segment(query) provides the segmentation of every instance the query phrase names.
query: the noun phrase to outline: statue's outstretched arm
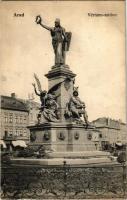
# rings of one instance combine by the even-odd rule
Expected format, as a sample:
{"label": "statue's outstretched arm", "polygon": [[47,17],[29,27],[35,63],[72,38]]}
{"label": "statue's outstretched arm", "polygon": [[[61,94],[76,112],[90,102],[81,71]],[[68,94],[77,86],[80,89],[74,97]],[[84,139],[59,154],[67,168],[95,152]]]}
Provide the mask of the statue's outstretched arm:
{"label": "statue's outstretched arm", "polygon": [[41,26],[47,30],[51,31],[52,29],[52,28],[45,25],[41,23],[40,24]]}

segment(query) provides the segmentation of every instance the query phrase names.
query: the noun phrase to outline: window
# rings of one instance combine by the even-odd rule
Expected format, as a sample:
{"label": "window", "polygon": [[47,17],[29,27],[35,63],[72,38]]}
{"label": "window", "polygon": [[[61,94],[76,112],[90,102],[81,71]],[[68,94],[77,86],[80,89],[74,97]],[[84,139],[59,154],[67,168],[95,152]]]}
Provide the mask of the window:
{"label": "window", "polygon": [[4,117],[4,122],[7,123],[8,123],[8,115],[6,113]]}
{"label": "window", "polygon": [[25,115],[24,117],[24,123],[26,123],[26,119],[27,119]]}
{"label": "window", "polygon": [[18,130],[18,136],[20,136],[20,130]]}
{"label": "window", "polygon": [[20,123],[20,118],[17,114],[15,117],[15,123],[18,124]]}
{"label": "window", "polygon": [[16,129],[13,133],[14,136],[16,136]]}
{"label": "window", "polygon": [[102,134],[99,134],[99,138],[102,138]]}
{"label": "window", "polygon": [[9,131],[9,136],[13,136],[13,130],[11,128]]}
{"label": "window", "polygon": [[23,123],[22,116],[20,116],[20,124],[22,124]]}
{"label": "window", "polygon": [[23,136],[23,131],[22,130],[18,131],[20,132],[20,136]]}
{"label": "window", "polygon": [[16,136],[18,136],[18,130],[16,128]]}
{"label": "window", "polygon": [[13,121],[13,114],[9,114],[9,123],[12,123]]}
{"label": "window", "polygon": [[23,135],[26,136],[27,136],[27,131],[25,129]]}
{"label": "window", "polygon": [[16,114],[15,118],[15,122],[16,124],[18,120],[18,116]]}

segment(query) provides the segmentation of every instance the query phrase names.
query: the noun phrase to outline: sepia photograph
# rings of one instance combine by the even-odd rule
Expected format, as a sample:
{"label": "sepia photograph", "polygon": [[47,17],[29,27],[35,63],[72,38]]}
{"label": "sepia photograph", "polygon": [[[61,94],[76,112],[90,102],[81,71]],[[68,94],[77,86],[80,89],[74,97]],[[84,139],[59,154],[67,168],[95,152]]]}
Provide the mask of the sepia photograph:
{"label": "sepia photograph", "polygon": [[1,199],[20,199],[24,200],[31,199],[101,199],[105,200],[114,199],[127,199],[127,158],[126,154],[127,140],[126,99],[126,82],[125,55],[125,1],[120,0],[114,1],[89,0],[80,1],[76,0],[72,1],[52,1],[2,0],[0,6],[1,53],[0,66],[0,119],[1,123],[0,127],[1,165]]}

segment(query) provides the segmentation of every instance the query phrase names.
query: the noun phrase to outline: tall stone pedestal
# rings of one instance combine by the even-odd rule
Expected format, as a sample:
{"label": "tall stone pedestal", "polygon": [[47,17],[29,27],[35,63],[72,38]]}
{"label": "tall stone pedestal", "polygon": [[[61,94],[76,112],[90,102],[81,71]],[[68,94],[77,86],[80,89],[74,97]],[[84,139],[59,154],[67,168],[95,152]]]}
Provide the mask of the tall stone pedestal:
{"label": "tall stone pedestal", "polygon": [[[59,105],[60,122],[61,121],[65,121],[64,113],[66,108],[67,103],[68,103],[70,98],[71,98],[73,92],[74,82],[74,77],[77,75],[70,70],[68,66],[64,65],[66,66],[54,67],[53,68],[53,69],[48,72],[49,73],[45,75],[48,79],[48,84],[49,90],[58,84],[58,88],[56,90],[56,95],[58,95],[57,102]],[[66,81],[67,79],[68,78],[71,80]],[[59,84],[60,83],[62,84]]]}

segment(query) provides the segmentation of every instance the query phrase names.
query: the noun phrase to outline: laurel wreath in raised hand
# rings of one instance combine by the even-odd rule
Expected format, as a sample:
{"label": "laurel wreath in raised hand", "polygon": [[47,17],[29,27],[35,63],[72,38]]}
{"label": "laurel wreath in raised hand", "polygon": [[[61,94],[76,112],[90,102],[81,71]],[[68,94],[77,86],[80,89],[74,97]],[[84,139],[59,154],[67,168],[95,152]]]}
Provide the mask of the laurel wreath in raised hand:
{"label": "laurel wreath in raised hand", "polygon": [[41,24],[42,19],[40,15],[39,15],[37,16],[36,17],[36,22],[37,24]]}

